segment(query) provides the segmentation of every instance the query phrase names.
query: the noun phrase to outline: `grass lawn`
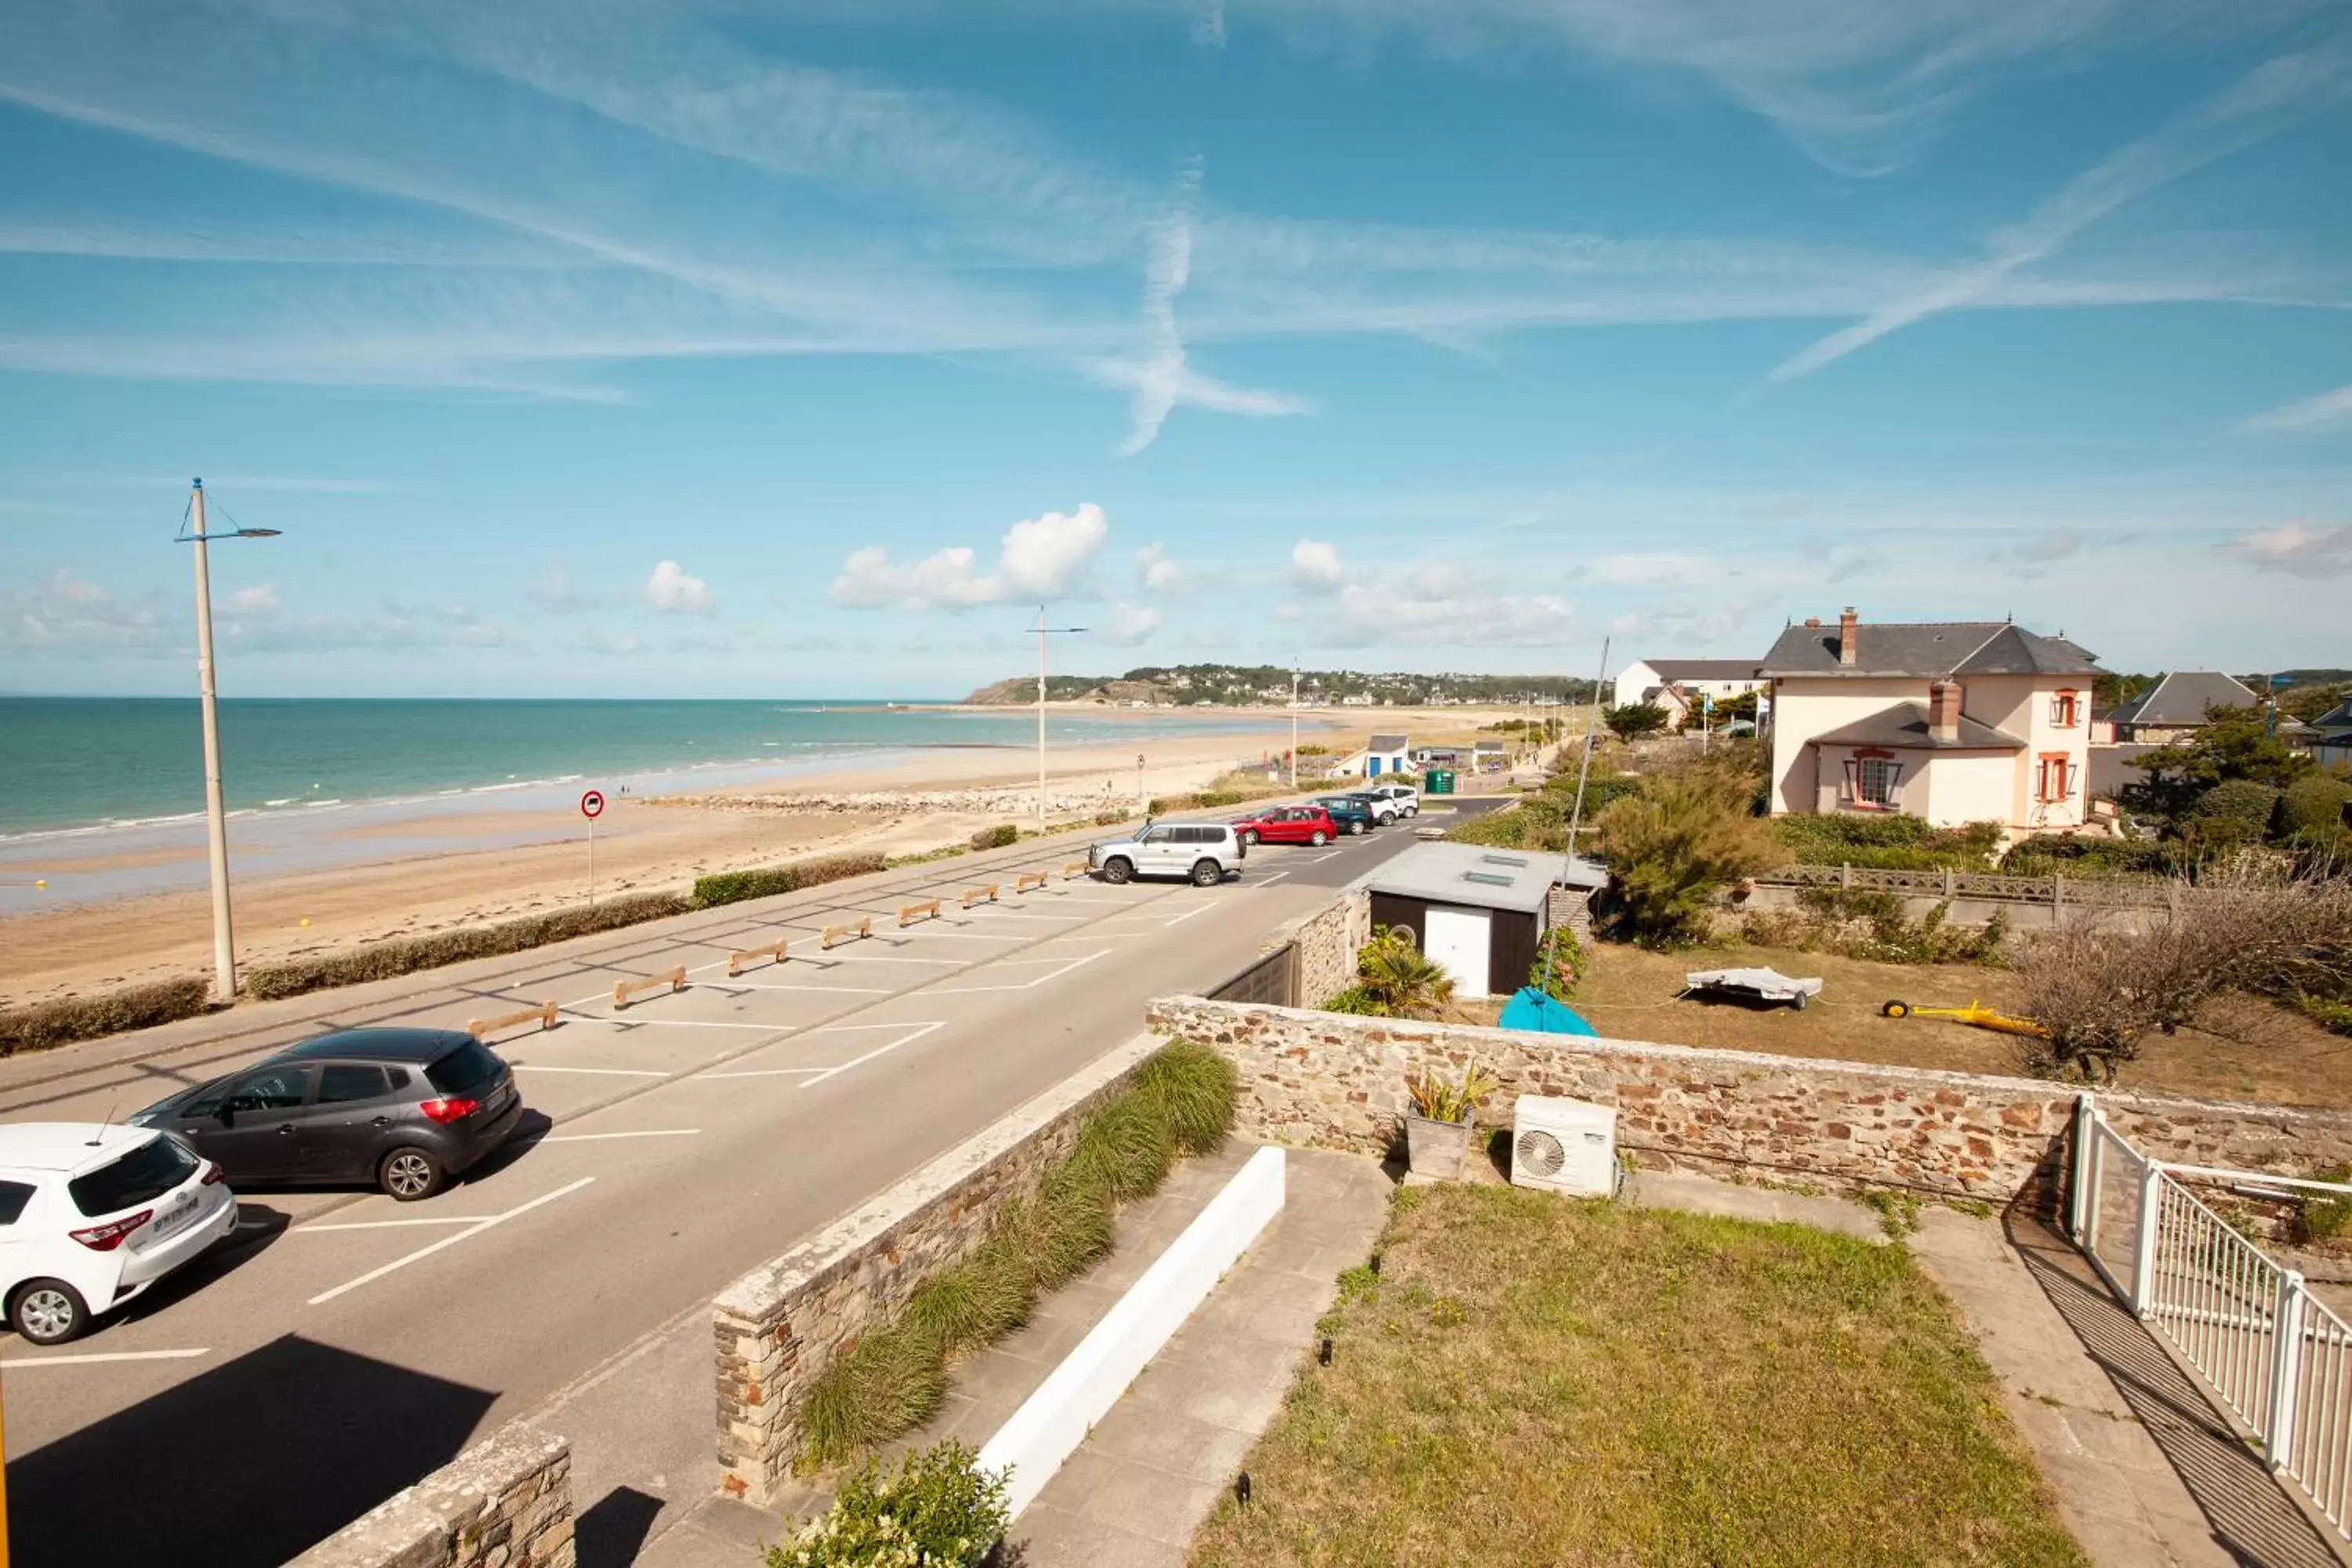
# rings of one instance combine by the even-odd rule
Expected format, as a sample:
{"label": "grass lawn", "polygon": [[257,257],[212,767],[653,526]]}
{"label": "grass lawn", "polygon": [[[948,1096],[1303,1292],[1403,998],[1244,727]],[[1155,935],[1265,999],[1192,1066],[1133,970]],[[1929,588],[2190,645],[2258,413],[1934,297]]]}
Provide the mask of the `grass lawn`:
{"label": "grass lawn", "polygon": [[1993,1381],[1948,1306],[1899,1246],[1876,1247],[1819,1231],[1570,1201],[1507,1187],[1445,1186],[1400,1191],[1381,1250],[1382,1271],[1351,1270],[1326,1328],[1336,1342],[1332,1366],[1304,1363],[1284,1409],[1247,1458],[1254,1500],[1244,1508],[1228,1497],[1194,1541],[1192,1568],[1516,1564],[1667,1565],[2082,1564],[1997,1396]]}
{"label": "grass lawn", "polygon": [[[1902,965],[1848,959],[1831,954],[1737,945],[1659,953],[1612,942],[1591,944],[1591,973],[1573,1005],[1604,1035],[1616,1037],[1983,1073],[2020,1074],[2019,1043],[2011,1037],[1935,1019],[1885,1019],[1878,1008],[1891,997],[1923,1005],[1961,1005],[1975,998],[2000,1008],[2018,1006],[2016,977],[2006,970],[1975,965]],[[2200,1097],[2352,1109],[2352,1040],[2331,1034],[2304,1016],[2257,998],[2232,998],[2215,1005],[2203,1027],[2150,1039],[2139,1059],[2123,1066],[2117,1086]],[[1823,994],[1803,1011],[1674,999],[1688,970],[1754,965],[1825,980]],[[1475,1016],[1492,1023],[1499,999]]]}

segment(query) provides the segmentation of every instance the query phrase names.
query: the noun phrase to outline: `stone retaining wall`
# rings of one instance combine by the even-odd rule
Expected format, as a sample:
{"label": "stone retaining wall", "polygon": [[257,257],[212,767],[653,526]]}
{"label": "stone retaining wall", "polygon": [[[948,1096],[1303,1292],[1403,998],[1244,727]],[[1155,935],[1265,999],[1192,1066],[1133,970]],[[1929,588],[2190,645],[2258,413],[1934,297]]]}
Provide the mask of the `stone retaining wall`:
{"label": "stone retaining wall", "polygon": [[1370,938],[1370,894],[1359,889],[1346,891],[1324,908],[1298,922],[1291,937],[1297,949],[1298,1003],[1312,1008],[1356,982],[1358,952]]}
{"label": "stone retaining wall", "polygon": [[[1391,1147],[1407,1105],[1406,1079],[1428,1066],[1452,1076],[1474,1060],[1503,1085],[1485,1104],[1484,1121],[1507,1126],[1519,1092],[1563,1096],[1617,1107],[1620,1143],[1644,1164],[1720,1173],[1728,1166],[1793,1179],[1890,1186],[2004,1203],[2023,1194],[2047,1197],[2079,1091],[2051,1082],[1621,1040],[1559,1037],[1174,997],[1152,1002],[1146,1021],[1155,1032],[1214,1046],[1240,1068],[1239,1133],[1295,1144],[1375,1152]],[[2118,1130],[2143,1151],[2170,1162],[2297,1173],[2352,1159],[2352,1113],[2101,1091],[2097,1103]]]}
{"label": "stone retaining wall", "polygon": [[768,1263],[740,1278],[713,1301],[719,1445],[724,1490],[756,1503],[770,1501],[781,1489],[802,1449],[800,1405],[807,1388],[833,1360],[853,1349],[861,1335],[888,1321],[919,1284],[985,1237],[1011,1201],[1032,1192],[1043,1171],[1070,1150],[1086,1113],[1121,1088],[1162,1042],[1139,1035]]}
{"label": "stone retaining wall", "polygon": [[[294,1560],[289,1568],[573,1568],[575,1559],[569,1442],[519,1422],[506,1427]],[[191,1521],[192,1531],[206,1528],[201,1521]]]}

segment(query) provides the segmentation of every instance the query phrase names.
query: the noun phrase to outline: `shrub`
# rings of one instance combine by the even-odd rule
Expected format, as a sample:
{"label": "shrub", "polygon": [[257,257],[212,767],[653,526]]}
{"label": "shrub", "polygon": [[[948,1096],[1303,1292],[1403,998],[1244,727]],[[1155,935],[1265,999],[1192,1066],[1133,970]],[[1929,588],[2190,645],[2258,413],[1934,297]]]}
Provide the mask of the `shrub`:
{"label": "shrub", "polygon": [[994,1549],[1009,1523],[1006,1475],[981,1471],[974,1450],[952,1440],[902,1457],[895,1470],[887,1474],[872,1460],[844,1481],[826,1514],[799,1522],[788,1541],[768,1549],[766,1568],[977,1568]]}
{"label": "shrub", "polygon": [[2028,876],[2063,875],[2085,879],[2142,876],[2170,876],[2188,868],[2179,844],[2147,839],[2116,839],[2066,834],[2035,836],[2020,840],[2000,858],[1999,868],[2003,874]]}
{"label": "shrub", "polygon": [[1650,702],[1605,707],[1602,712],[1603,721],[1613,734],[1624,741],[1664,731],[1671,724],[1671,716],[1665,708]]}
{"label": "shrub", "polygon": [[1456,984],[1444,968],[1420,950],[1408,931],[1376,926],[1371,938],[1358,952],[1359,989],[1378,1004],[1382,1014],[1408,1017],[1425,1016],[1443,1009],[1453,998]]}
{"label": "shrub", "polygon": [[[2352,1197],[2335,1195],[2314,1195],[2304,1200],[2298,1217],[2298,1227],[2305,1239],[2323,1242],[2338,1240],[2352,1234]],[[2311,1179],[2339,1184],[2352,1183],[2352,1165],[2341,1164],[2315,1173]]]}
{"label": "shrub", "polygon": [[1020,829],[1016,824],[1001,824],[975,831],[969,838],[970,847],[975,850],[985,850],[1013,846],[1020,840]]}
{"label": "shrub", "polygon": [[2274,828],[2282,837],[2304,833],[2332,833],[2344,829],[2347,804],[2352,802],[2352,784],[2326,773],[2311,773],[2294,781],[2282,793],[2277,803]]}
{"label": "shrub", "polygon": [[1386,1016],[1389,1012],[1387,1005],[1360,983],[1348,987],[1326,999],[1321,1005],[1323,1010],[1352,1016]]}
{"label": "shrub", "polygon": [[691,898],[695,908],[711,908],[743,900],[782,894],[887,868],[886,858],[877,853],[866,852],[808,859],[774,867],[715,874],[697,879]]}
{"label": "shrub", "polygon": [[1896,814],[1840,814],[1791,815],[1772,820],[1769,831],[1797,862],[1804,864],[1843,864],[1895,869],[1989,870],[2000,846],[2001,826],[1992,822],[1971,823],[1954,828],[1937,828],[1920,818]]}
{"label": "shrub", "polygon": [[810,1388],[801,1414],[808,1457],[819,1464],[843,1462],[925,1422],[940,1408],[946,1394],[945,1346],[903,1321],[863,1336],[847,1354],[836,1358]]}
{"label": "shrub", "polygon": [[1612,867],[1610,918],[1614,927],[1645,946],[1666,947],[1686,944],[1706,936],[1712,904],[1731,883],[1767,868],[1776,856],[1761,821],[1748,815],[1744,799],[1726,796],[1719,779],[1706,769],[1690,769],[1652,779],[1641,794],[1614,801],[1600,816],[1594,842]]}
{"label": "shrub", "polygon": [[1586,969],[1587,956],[1575,931],[1565,923],[1552,928],[1540,942],[1527,982],[1556,1000],[1565,1002],[1572,1000]]}
{"label": "shrub", "polygon": [[1163,1110],[1152,1096],[1129,1091],[1114,1099],[1087,1118],[1066,1167],[1073,1181],[1096,1187],[1114,1202],[1130,1201],[1153,1192],[1164,1178],[1174,1158],[1174,1141]]}
{"label": "shrub", "polygon": [[127,1030],[147,1027],[202,1014],[208,1007],[209,985],[200,978],[182,978],[120,989],[88,997],[71,996],[0,1012],[0,1056],[39,1050]]}
{"label": "shrub", "polygon": [[1113,1238],[1113,1208],[1108,1194],[1097,1185],[1079,1181],[1065,1166],[1044,1181],[1036,1198],[1017,1211],[1016,1223],[1007,1225],[1007,1234],[1015,1237],[1040,1290],[1056,1289],[1076,1279],[1110,1249]]}
{"label": "shrub", "polygon": [[1094,818],[1094,825],[1103,826],[1118,825],[1128,820],[1129,814],[1118,810],[1105,810],[1097,813]]}
{"label": "shrub", "polygon": [[1026,1321],[1034,1300],[1034,1284],[1027,1264],[1015,1249],[991,1241],[961,1264],[931,1279],[907,1301],[906,1321],[910,1330],[932,1339],[949,1356],[986,1345]]}
{"label": "shrub", "polygon": [[2214,784],[2197,797],[2181,826],[2181,837],[2205,849],[2226,849],[2261,842],[2266,835],[2283,792],[2274,786],[2248,778],[2231,778]]}
{"label": "shrub", "polygon": [[688,912],[696,906],[689,899],[674,892],[649,892],[501,922],[369,943],[353,950],[256,970],[247,978],[246,990],[257,999],[277,999],[326,988],[380,980],[465,961],[522,952],[551,943]]}
{"label": "shrub", "polygon": [[2352,1004],[2305,993],[2298,993],[2293,1001],[2296,1008],[2325,1028],[2340,1035],[2352,1036]]}
{"label": "shrub", "polygon": [[1187,1041],[1174,1041],[1140,1068],[1135,1080],[1139,1092],[1152,1098],[1169,1126],[1177,1152],[1187,1158],[1214,1152],[1223,1145],[1232,1121],[1238,1093],[1238,1075],[1232,1062],[1213,1048]]}
{"label": "shrub", "polygon": [[1789,939],[1778,944],[1807,949],[1822,948],[1853,959],[1895,963],[1988,963],[1999,960],[2009,931],[2006,916],[1998,910],[1983,927],[1950,927],[1948,902],[1939,901],[1915,921],[1907,916],[1906,900],[1897,894],[1882,891],[1807,888],[1798,893],[1801,915]]}

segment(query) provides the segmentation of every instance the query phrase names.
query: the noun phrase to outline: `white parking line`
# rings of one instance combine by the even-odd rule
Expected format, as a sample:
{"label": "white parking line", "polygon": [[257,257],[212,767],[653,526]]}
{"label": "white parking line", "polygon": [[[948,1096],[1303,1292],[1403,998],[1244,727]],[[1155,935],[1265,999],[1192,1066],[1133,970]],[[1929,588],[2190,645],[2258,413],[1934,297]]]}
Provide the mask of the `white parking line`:
{"label": "white parking line", "polygon": [[782,1077],[797,1077],[826,1074],[830,1069],[808,1068],[777,1068],[705,1073],[696,1075],[692,1081]]}
{"label": "white parking line", "polygon": [[1286,869],[1256,880],[1247,885],[1258,887],[1269,886],[1289,876],[1290,872]]}
{"label": "white parking line", "polygon": [[519,1070],[598,1076],[621,1076],[639,1078],[666,1079],[669,1077],[668,1073],[646,1069],[626,1069],[544,1065],[514,1060],[509,1066]]}
{"label": "white parking line", "polygon": [[1111,950],[1101,950],[1062,963],[1057,969],[1024,983],[1006,984],[931,988],[922,994],[932,995],[1019,991],[1031,989],[1056,979],[1092,961],[1108,955]]}
{"label": "white parking line", "polygon": [[[812,961],[828,964],[861,963],[918,963],[940,965],[960,965],[971,961],[952,959],[894,954],[833,954],[821,961]],[[1002,938],[975,938],[974,940],[1008,940]],[[959,933],[938,933],[943,937]]]}
{"label": "white parking line", "polygon": [[200,1357],[212,1353],[207,1347],[158,1351],[85,1353],[35,1357],[16,1356],[0,1358],[0,1369],[14,1371],[36,1367],[181,1360]]}
{"label": "white parking line", "polygon": [[306,1234],[325,1232],[399,1228],[441,1225],[473,1225],[496,1216],[463,1215],[434,1215],[372,1221],[321,1223],[289,1226],[289,1230]]}
{"label": "white parking line", "polygon": [[1202,904],[1192,910],[1168,920],[1163,923],[1168,927],[1171,927],[1206,911],[1213,906]]}
{"label": "white parking line", "polygon": [[730,993],[741,991],[809,992],[870,994],[889,994],[889,988],[765,983],[730,982],[711,989]]}
{"label": "white parking line", "polygon": [[558,1143],[645,1138],[656,1138],[700,1135],[701,1129],[671,1129],[661,1130],[625,1131],[593,1133],[550,1134],[536,1141],[541,1143]]}
{"label": "white parking line", "polygon": [[937,1021],[907,1026],[910,1031],[902,1037],[871,1051],[808,1078],[799,1087],[804,1089],[813,1088],[833,1076],[864,1064],[944,1026],[946,1021]]}
{"label": "white parking line", "polygon": [[577,1024],[600,1024],[617,1027],[650,1026],[759,1030],[774,1031],[790,1029],[793,1026],[720,1021],[668,1018],[651,1015],[641,1017],[614,1017],[599,1016],[565,1014],[566,1022]]}
{"label": "white parking line", "polygon": [[503,1213],[478,1220],[467,1228],[433,1243],[336,1287],[308,1299],[307,1306],[321,1305],[502,1223],[591,1184],[596,1179],[590,1175]]}

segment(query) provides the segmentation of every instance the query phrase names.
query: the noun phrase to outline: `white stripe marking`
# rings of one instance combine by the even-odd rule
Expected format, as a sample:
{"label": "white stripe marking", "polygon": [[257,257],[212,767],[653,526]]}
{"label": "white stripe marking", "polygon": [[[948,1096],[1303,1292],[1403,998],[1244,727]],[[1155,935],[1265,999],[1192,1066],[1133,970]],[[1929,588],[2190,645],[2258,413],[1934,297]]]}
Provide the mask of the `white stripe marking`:
{"label": "white stripe marking", "polygon": [[942,1021],[915,1026],[909,1033],[877,1048],[806,1079],[799,1087],[804,1089],[814,1087],[831,1077],[874,1059],[906,1044],[921,1037],[945,1026]]}
{"label": "white stripe marking", "polygon": [[830,1070],[809,1068],[761,1069],[697,1074],[692,1081],[709,1079],[730,1079],[816,1075]]}
{"label": "white stripe marking", "polygon": [[1167,927],[1172,927],[1198,915],[1206,912],[1213,906],[1204,903],[1189,911],[1172,918],[1164,922]]}
{"label": "white stripe marking", "polygon": [[788,1029],[793,1026],[722,1021],[674,1019],[656,1016],[626,1018],[584,1015],[568,1015],[568,1021],[582,1024],[599,1024],[618,1027],[633,1026],[692,1027],[762,1030],[773,1032]]}
{"label": "white stripe marking", "polygon": [[212,1353],[208,1348],[192,1348],[146,1352],[102,1352],[32,1357],[25,1356],[0,1357],[0,1367],[11,1371],[35,1367],[121,1363],[151,1362],[192,1359]]}
{"label": "white stripe marking", "polygon": [[1261,887],[1268,886],[1286,878],[1291,874],[1287,869],[1247,885]]}
{"label": "white stripe marking", "polygon": [[643,1069],[626,1069],[544,1065],[514,1060],[510,1065],[518,1070],[600,1076],[622,1076],[640,1078],[667,1079],[671,1075],[664,1072]]}
{"label": "white stripe marking", "polygon": [[751,984],[730,982],[722,986],[712,987],[730,992],[740,991],[806,992],[870,994],[889,994],[889,988],[782,984]]}
{"label": "white stripe marking", "polygon": [[502,1214],[482,1219],[464,1230],[430,1244],[349,1281],[309,1299],[307,1305],[317,1306],[331,1300],[492,1227],[592,1184],[596,1179],[591,1175],[530,1201]]}
{"label": "white stripe marking", "polygon": [[671,1129],[614,1131],[593,1133],[550,1134],[536,1141],[541,1143],[560,1143],[642,1138],[655,1138],[700,1135],[701,1129]]}
{"label": "white stripe marking", "polygon": [[935,988],[925,994],[930,995],[1019,991],[1028,990],[1059,978],[1083,965],[1108,954],[1112,950],[1100,950],[1065,963],[1059,968],[1024,983],[1007,984]]}

